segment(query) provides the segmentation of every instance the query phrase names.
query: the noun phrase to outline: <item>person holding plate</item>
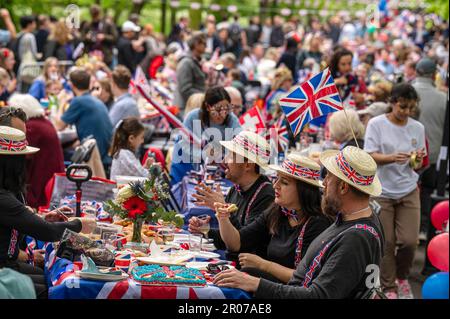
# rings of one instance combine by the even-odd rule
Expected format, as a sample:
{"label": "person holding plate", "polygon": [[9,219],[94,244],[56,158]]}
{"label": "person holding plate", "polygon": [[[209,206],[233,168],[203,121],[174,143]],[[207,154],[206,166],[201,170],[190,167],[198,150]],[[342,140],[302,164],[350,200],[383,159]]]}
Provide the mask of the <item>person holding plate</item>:
{"label": "person holding plate", "polygon": [[[274,205],[264,213],[259,215],[254,221],[238,230],[231,223],[229,213],[219,213],[227,208],[226,204],[216,203],[221,238],[225,243],[229,251],[240,252],[239,261],[243,271],[256,276],[262,277],[275,282],[287,283],[294,273],[296,266],[300,263],[312,241],[331,224],[331,220],[322,215],[320,187],[320,167],[315,161],[300,155],[292,154],[280,165],[268,166],[279,174],[274,184],[275,196]],[[247,252],[257,250],[261,247],[266,247],[265,256],[259,256]]]}

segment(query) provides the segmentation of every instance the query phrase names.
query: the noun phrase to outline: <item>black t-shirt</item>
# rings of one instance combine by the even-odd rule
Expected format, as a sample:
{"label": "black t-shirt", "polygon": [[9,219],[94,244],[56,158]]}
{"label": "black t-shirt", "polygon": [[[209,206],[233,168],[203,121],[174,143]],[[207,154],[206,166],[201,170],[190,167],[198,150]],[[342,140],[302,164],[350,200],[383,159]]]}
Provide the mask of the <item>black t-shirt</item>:
{"label": "black t-shirt", "polygon": [[10,192],[4,190],[0,190],[0,265],[4,264],[8,261],[15,261],[19,253],[19,245],[25,235],[31,236],[38,240],[52,242],[60,240],[66,228],[76,232],[81,231],[82,226],[80,220],[75,220],[68,222],[59,222],[51,223],[47,222],[42,218],[28,210],[24,204]]}
{"label": "black t-shirt", "polygon": [[[288,268],[295,268],[295,262],[296,250],[300,233],[303,229],[304,223],[293,227],[289,224],[289,218],[283,215],[280,218],[276,234],[272,235],[270,234],[268,222],[270,214],[282,214],[278,206],[275,210],[270,209],[258,216],[254,222],[240,229],[241,247],[241,252],[249,252],[257,250],[262,247],[267,247],[266,259],[274,262]],[[306,225],[303,238],[301,253],[301,258],[303,258],[310,245],[317,236],[330,226],[330,220],[323,216],[313,216]]]}
{"label": "black t-shirt", "polygon": [[[373,213],[371,217],[350,221],[343,221],[339,215],[336,222],[327,229],[312,242],[306,254],[296,269],[291,279],[287,285],[279,284],[262,279],[255,294],[255,298],[282,299],[332,299],[353,298],[359,293],[367,291],[365,280],[371,274],[368,265],[380,266],[384,244],[384,236],[381,224],[377,216]],[[323,255],[320,264],[312,274],[307,275],[310,271],[314,261],[321,251]],[[305,288],[304,282],[309,277],[313,278]],[[329,243],[328,249],[323,248]]]}
{"label": "black t-shirt", "polygon": [[[231,215],[230,220],[234,227],[239,230],[243,226],[247,225],[253,222],[256,218],[258,216],[269,208],[273,204],[275,197],[272,183],[270,181],[265,175],[261,175],[247,191],[242,191],[240,195],[236,188],[231,188],[230,191],[225,198],[225,203],[235,204],[239,210]],[[226,247],[220,236],[219,229],[212,229],[208,234],[208,238],[213,238],[215,246],[219,249],[226,249]]]}

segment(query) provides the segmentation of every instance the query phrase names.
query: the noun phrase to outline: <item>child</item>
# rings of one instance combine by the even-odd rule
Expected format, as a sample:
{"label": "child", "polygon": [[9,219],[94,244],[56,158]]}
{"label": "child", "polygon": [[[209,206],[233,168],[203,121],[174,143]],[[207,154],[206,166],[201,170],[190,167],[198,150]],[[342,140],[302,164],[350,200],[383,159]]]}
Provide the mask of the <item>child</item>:
{"label": "child", "polygon": [[117,123],[110,152],[110,155],[113,159],[111,169],[111,180],[116,180],[116,176],[131,176],[148,177],[148,170],[153,164],[153,158],[149,158],[146,162],[144,166],[142,166],[139,160],[135,155],[138,149],[144,141],[144,127],[137,117],[127,117]]}

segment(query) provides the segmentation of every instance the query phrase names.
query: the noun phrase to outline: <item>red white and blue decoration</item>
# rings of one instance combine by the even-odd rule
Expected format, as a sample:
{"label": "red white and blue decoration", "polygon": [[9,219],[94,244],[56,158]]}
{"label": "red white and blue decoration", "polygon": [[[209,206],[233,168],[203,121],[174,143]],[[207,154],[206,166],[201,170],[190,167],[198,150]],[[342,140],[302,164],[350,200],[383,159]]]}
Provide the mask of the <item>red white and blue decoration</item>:
{"label": "red white and blue decoration", "polygon": [[279,100],[280,105],[288,120],[295,137],[301,132],[304,126],[312,120],[343,109],[342,102],[337,88],[331,75],[331,71],[327,68],[314,76],[309,80],[292,89],[285,97]]}

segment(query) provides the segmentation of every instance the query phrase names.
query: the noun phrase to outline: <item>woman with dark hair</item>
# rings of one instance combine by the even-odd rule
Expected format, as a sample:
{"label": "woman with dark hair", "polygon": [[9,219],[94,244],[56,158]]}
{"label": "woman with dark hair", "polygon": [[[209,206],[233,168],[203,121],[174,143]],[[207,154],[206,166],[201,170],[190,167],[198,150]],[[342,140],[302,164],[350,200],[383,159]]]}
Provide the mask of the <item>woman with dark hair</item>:
{"label": "woman with dark hair", "polygon": [[[173,183],[179,182],[188,171],[194,168],[193,163],[201,163],[201,155],[206,148],[210,149],[220,147],[219,141],[224,140],[231,140],[235,135],[239,133],[240,124],[237,118],[232,111],[231,99],[226,90],[222,87],[213,87],[206,91],[204,100],[200,108],[193,110],[187,114],[183,123],[185,127],[203,141],[206,141],[205,145],[200,149],[194,145],[192,150],[189,141],[184,140],[180,134],[174,148],[170,175]],[[231,129],[232,134],[225,134],[225,128]],[[220,158],[215,162],[221,162]]]}
{"label": "woman with dark hair", "polygon": [[352,69],[353,53],[345,48],[338,48],[331,57],[329,65],[331,73],[340,92],[341,99],[345,102],[347,99],[352,98],[357,106],[363,106],[364,102],[364,93],[367,93],[367,89],[365,84],[364,79],[359,79],[354,73]]}
{"label": "woman with dark hair", "polygon": [[[286,283],[290,280],[295,269],[305,254],[312,241],[330,225],[331,221],[322,214],[321,205],[321,195],[319,189],[321,185],[319,178],[320,166],[315,162],[303,156],[290,154],[281,166],[270,165],[270,167],[278,172],[278,178],[274,184],[275,196],[275,203],[269,210],[258,216],[254,222],[238,230],[230,222],[230,215],[226,205],[216,203],[221,238],[226,245],[228,250],[234,252],[240,252],[239,259],[242,271],[277,282]],[[266,254],[258,256],[249,252],[260,252],[265,250]]]}
{"label": "woman with dark hair", "polygon": [[25,204],[26,172],[26,156],[36,153],[40,149],[27,146],[25,135],[22,131],[7,126],[0,126],[0,137],[6,144],[0,144],[0,268],[4,267],[11,268],[17,271],[30,276],[34,283],[38,298],[46,298],[47,288],[43,270],[22,261],[21,251],[25,236],[29,235],[37,240],[52,242],[60,240],[66,228],[76,232],[91,233],[95,228],[96,224],[94,219],[77,218],[70,221],[62,214],[60,209],[51,212],[44,216],[38,216]]}

